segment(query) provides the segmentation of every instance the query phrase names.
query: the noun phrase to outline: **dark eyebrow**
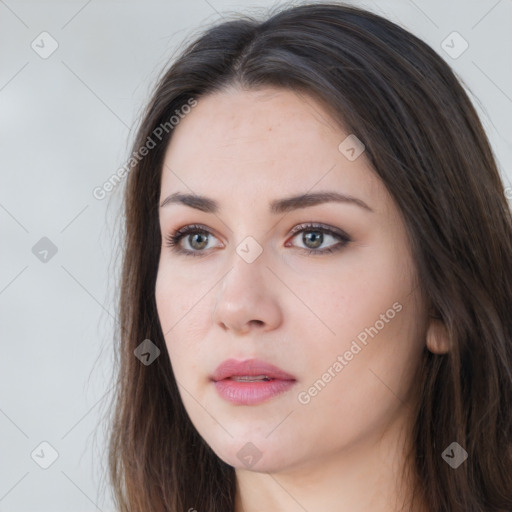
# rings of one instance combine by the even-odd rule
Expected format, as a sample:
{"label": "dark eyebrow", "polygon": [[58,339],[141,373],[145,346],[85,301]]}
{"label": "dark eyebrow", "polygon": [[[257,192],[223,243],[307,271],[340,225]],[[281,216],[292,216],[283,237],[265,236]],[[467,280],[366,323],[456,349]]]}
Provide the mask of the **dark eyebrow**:
{"label": "dark eyebrow", "polygon": [[[272,201],[270,204],[270,212],[273,214],[282,214],[297,209],[309,207],[328,202],[336,202],[354,204],[373,213],[373,211],[365,202],[355,197],[335,192],[327,192],[307,193],[282,199]],[[217,201],[207,197],[193,194],[184,194],[179,192],[170,195],[161,203],[160,207],[162,208],[169,204],[177,203],[182,204],[207,213],[218,213],[219,209],[219,205]]]}

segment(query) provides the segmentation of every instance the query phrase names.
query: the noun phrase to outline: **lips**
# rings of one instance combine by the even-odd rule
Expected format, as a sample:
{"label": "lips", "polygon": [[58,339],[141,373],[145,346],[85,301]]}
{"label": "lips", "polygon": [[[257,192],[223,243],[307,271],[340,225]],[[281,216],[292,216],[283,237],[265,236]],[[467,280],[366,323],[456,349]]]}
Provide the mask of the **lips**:
{"label": "lips", "polygon": [[245,378],[253,378],[245,380],[272,380],[295,381],[294,377],[283,370],[275,366],[260,360],[254,359],[242,361],[238,361],[234,359],[228,359],[218,366],[210,379],[217,382],[225,379],[229,379],[242,381]]}
{"label": "lips", "polygon": [[239,405],[255,405],[268,401],[289,390],[296,384],[296,380],[292,375],[273,365],[256,359],[241,361],[230,359],[221,364],[210,377],[220,397],[232,404]]}

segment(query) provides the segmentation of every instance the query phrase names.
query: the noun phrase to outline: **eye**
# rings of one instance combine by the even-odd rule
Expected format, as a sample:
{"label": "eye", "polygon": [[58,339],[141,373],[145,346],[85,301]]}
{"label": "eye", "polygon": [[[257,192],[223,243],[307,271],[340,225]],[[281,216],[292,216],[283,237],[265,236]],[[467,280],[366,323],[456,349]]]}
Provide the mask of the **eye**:
{"label": "eye", "polygon": [[[169,234],[166,238],[167,246],[172,248],[176,253],[194,256],[201,256],[205,254],[205,249],[208,248],[208,237],[213,236],[209,230],[202,226],[197,224],[183,227],[173,233]],[[189,244],[190,249],[182,247],[182,238]]]}
{"label": "eye", "polygon": [[[351,238],[343,231],[325,226],[321,224],[302,224],[295,227],[292,231],[293,239],[302,234],[301,239],[305,246],[298,248],[305,251],[309,254],[321,254],[332,253],[341,249],[351,242]],[[207,254],[206,249],[210,249],[209,245],[210,237],[215,237],[206,227],[197,224],[186,226],[166,236],[166,245],[172,249],[175,253],[193,256],[203,256]],[[338,242],[323,249],[319,248],[330,238]],[[188,248],[183,247],[182,241],[187,242]],[[290,247],[289,241],[284,246]]]}
{"label": "eye", "polygon": [[[301,248],[309,254],[319,254],[332,253],[342,249],[344,247],[352,240],[347,234],[340,230],[328,227],[321,224],[303,224],[295,227],[291,232],[295,234],[292,239],[298,237],[298,235],[302,234],[301,241],[306,246]],[[318,249],[328,238],[338,240],[338,243],[329,246],[323,249]],[[287,242],[286,246],[289,246]]]}

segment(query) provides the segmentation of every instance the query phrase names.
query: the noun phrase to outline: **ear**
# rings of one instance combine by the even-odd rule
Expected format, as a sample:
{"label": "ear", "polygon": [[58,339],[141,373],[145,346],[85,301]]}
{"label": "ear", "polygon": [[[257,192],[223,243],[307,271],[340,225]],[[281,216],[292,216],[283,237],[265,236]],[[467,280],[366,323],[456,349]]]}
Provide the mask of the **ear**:
{"label": "ear", "polygon": [[431,317],[426,336],[426,345],[429,351],[435,354],[444,354],[449,352],[450,344],[447,330],[443,322],[436,318]]}

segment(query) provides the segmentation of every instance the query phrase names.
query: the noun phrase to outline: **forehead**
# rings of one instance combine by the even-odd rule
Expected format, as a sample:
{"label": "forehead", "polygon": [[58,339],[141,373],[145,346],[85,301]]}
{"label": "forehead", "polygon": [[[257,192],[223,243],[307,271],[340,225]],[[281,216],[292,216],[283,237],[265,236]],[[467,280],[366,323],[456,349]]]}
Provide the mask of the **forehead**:
{"label": "forehead", "polygon": [[235,190],[238,198],[250,199],[258,195],[284,196],[293,193],[303,193],[313,188],[334,188],[345,193],[369,197],[374,193],[382,193],[382,186],[363,154],[352,162],[339,151],[339,145],[349,135],[329,115],[323,106],[312,97],[286,89],[267,88],[249,91],[234,89],[201,97],[196,105],[175,127],[166,152],[162,174],[162,196],[178,191],[232,198]]}

